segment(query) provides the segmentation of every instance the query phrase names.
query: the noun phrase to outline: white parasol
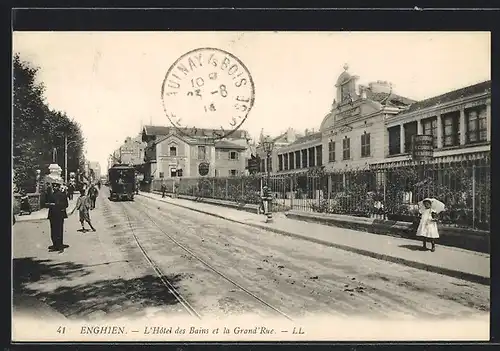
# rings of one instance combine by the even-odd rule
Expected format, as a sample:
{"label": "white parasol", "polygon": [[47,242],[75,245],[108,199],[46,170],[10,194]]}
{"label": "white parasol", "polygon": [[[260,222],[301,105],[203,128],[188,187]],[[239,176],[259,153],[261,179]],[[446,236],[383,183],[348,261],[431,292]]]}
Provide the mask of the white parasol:
{"label": "white parasol", "polygon": [[418,204],[420,212],[421,212],[425,209],[424,202],[425,201],[430,201],[431,205],[431,210],[437,213],[443,212],[445,209],[445,204],[438,200],[434,198],[426,198],[421,201]]}

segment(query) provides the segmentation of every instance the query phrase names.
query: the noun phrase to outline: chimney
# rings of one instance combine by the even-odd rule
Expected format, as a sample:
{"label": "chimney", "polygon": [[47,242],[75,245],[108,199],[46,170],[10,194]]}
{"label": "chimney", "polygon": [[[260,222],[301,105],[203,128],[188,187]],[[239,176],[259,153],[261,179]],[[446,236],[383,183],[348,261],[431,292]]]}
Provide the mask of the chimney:
{"label": "chimney", "polygon": [[288,128],[287,131],[287,137],[286,135],[287,141],[291,143],[295,141],[296,139],[295,130],[294,132],[293,128]]}
{"label": "chimney", "polygon": [[303,136],[308,136],[309,134],[309,130],[307,129],[305,129],[305,134],[304,132],[305,135]]}

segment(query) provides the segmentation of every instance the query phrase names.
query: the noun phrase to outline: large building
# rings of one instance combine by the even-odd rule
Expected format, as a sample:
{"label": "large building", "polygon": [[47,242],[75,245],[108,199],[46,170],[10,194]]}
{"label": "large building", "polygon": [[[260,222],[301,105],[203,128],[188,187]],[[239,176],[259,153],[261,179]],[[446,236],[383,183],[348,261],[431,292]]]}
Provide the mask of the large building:
{"label": "large building", "polygon": [[434,136],[434,158],[432,162],[451,162],[474,158],[481,158],[490,153],[491,127],[491,81],[487,81],[418,102],[395,93],[390,83],[383,81],[372,82],[366,86],[357,84],[358,77],[350,74],[345,66],[335,85],[337,90],[330,112],[324,117],[318,132],[311,132],[289,144],[274,148],[271,165],[277,165],[272,171],[279,174],[302,172],[311,168],[322,167],[325,171],[393,165],[404,165],[411,162],[412,139],[414,135],[426,134]]}
{"label": "large building", "polygon": [[[219,177],[236,176],[245,174],[247,161],[250,156],[248,145],[248,133],[243,130],[239,130],[226,138],[213,143],[208,140],[207,136],[213,135],[214,130],[202,129],[187,133],[190,137],[180,133],[175,127],[155,126],[143,126],[142,141],[148,144],[145,153],[145,179],[156,179],[184,177],[197,177],[204,176]],[[200,174],[200,167],[202,163],[209,165],[207,174]]]}
{"label": "large building", "polygon": [[367,86],[357,84],[358,77],[349,73],[346,65],[344,71],[338,78],[335,86],[337,91],[330,112],[324,117],[318,132],[312,132],[284,147],[276,149],[272,159],[277,165],[277,172],[282,173],[301,172],[308,169],[323,166],[328,171],[344,169],[348,167],[363,167],[375,161],[384,159],[386,155],[384,146],[385,134],[385,121],[391,116],[396,115],[408,108],[415,101],[395,94],[390,83],[383,81],[372,82]]}
{"label": "large building", "polygon": [[491,131],[491,80],[480,83],[417,102],[401,113],[388,118],[385,126],[386,130],[385,147],[386,155],[385,159],[373,163],[381,165],[389,163],[393,165],[406,165],[410,160],[409,155],[412,145],[412,136],[421,134],[433,136],[434,156],[431,162],[438,163],[458,162],[467,160],[482,159],[488,157],[490,153]]}

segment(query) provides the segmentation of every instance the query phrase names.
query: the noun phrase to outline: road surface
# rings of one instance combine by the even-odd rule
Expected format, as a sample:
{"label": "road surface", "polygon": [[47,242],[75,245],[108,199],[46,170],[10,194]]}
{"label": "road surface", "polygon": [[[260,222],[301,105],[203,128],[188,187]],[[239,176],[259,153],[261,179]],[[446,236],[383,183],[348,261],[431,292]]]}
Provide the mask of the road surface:
{"label": "road surface", "polygon": [[[223,316],[253,313],[263,316],[285,315],[293,318],[322,314],[353,317],[454,318],[465,318],[489,313],[489,287],[376,259],[227,221],[140,196],[136,197],[134,202],[111,202],[106,198],[107,189],[103,187],[96,208],[92,213],[96,233],[76,234],[77,218],[67,219],[69,235],[81,235],[80,242],[95,246],[70,248],[54,259],[65,260],[120,262],[120,264],[108,264],[88,276],[66,281],[49,277],[23,283],[31,295],[42,296],[44,301],[71,318],[97,318],[103,314],[116,317],[147,310],[149,315],[185,313],[185,309],[174,299],[161,282],[158,273],[169,282],[193,309],[202,316]],[[99,286],[106,279],[125,279],[126,283],[109,299],[102,288],[103,297],[97,308],[89,302],[84,304],[77,299],[99,299],[99,292],[89,295],[82,293],[81,280],[89,279],[88,286]],[[56,300],[69,295],[53,294],[61,289],[61,285],[74,287],[73,305]],[[25,223],[16,225],[18,231],[39,230],[49,223]],[[15,241],[15,257],[23,257],[22,248]],[[76,256],[71,250],[87,251]],[[100,279],[98,284],[92,282],[93,276]]]}

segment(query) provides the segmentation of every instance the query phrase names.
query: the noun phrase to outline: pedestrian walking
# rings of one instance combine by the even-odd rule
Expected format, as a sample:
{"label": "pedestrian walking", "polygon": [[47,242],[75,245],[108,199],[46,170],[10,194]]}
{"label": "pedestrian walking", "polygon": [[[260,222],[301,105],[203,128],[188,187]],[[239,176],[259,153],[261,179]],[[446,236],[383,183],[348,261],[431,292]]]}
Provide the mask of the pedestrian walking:
{"label": "pedestrian walking", "polygon": [[91,210],[95,209],[96,201],[96,199],[98,195],[98,191],[96,187],[92,184],[89,189],[88,191],[88,195],[90,199],[90,208]]}
{"label": "pedestrian walking", "polygon": [[68,246],[63,243],[64,225],[64,221],[68,216],[66,210],[69,205],[67,197],[60,189],[62,183],[55,181],[52,184],[52,193],[48,205],[49,206],[48,217],[50,224],[52,245],[48,247],[50,251],[59,251],[61,254]]}
{"label": "pedestrian walking", "polygon": [[162,198],[166,197],[165,196],[166,190],[166,186],[164,182],[162,182],[161,186]]}
{"label": "pedestrian walking", "polygon": [[73,183],[70,182],[67,187],[68,191],[68,198],[69,200],[73,200],[74,192],[75,192],[75,188],[73,184]]}
{"label": "pedestrian walking", "polygon": [[80,192],[80,195],[73,210],[70,213],[71,216],[77,209],[79,212],[79,220],[81,224],[82,228],[82,231],[85,232],[86,230],[84,225],[86,221],[88,223],[92,231],[96,231],[91,222],[90,215],[90,206],[91,206],[89,197],[85,195],[85,190],[82,189]]}
{"label": "pedestrian walking", "polygon": [[419,212],[421,213],[421,217],[419,225],[417,229],[416,235],[423,238],[423,246],[424,250],[427,250],[427,242],[429,241],[431,244],[431,251],[434,252],[435,250],[435,240],[439,238],[439,234],[437,224],[438,214],[443,211],[445,207],[443,203],[435,199],[430,198],[426,198],[419,203]]}

